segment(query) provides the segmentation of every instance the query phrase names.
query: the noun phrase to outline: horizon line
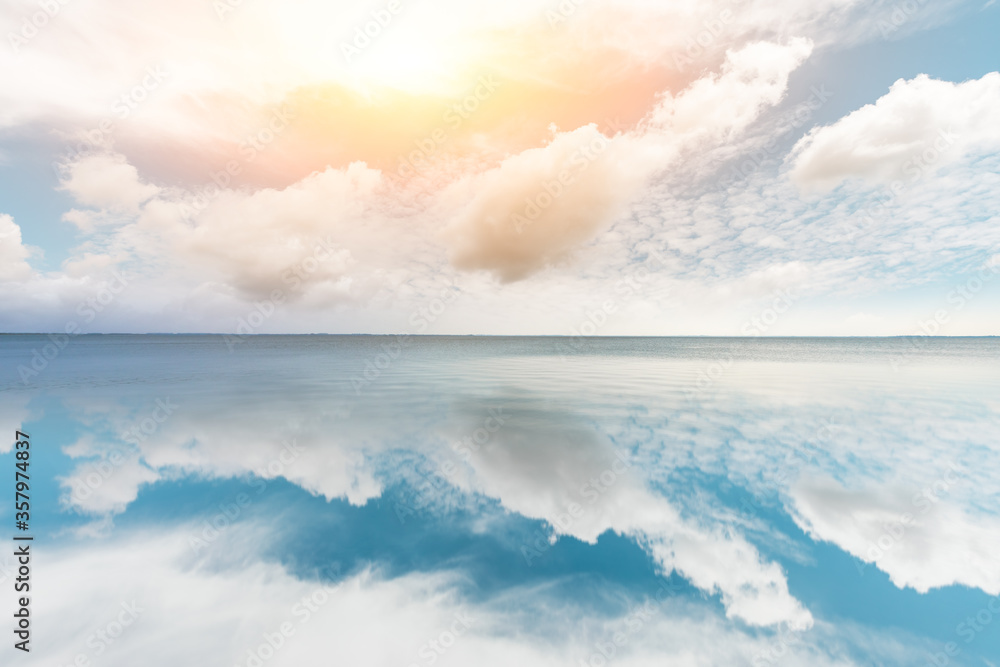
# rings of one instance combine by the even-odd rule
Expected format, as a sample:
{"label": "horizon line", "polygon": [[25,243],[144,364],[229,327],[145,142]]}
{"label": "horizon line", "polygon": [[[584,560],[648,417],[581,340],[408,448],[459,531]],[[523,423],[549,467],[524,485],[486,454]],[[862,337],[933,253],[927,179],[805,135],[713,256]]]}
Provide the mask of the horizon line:
{"label": "horizon line", "polygon": [[304,333],[259,333],[241,334],[229,332],[105,332],[75,333],[71,334],[60,332],[0,332],[0,336],[65,336],[69,337],[92,336],[228,336],[242,338],[292,336],[302,337],[309,336],[366,337],[479,338],[585,338],[592,339],[645,338],[654,339],[677,338],[706,338],[755,340],[762,339],[869,339],[922,338],[956,339],[961,338],[999,338],[1000,334],[934,335],[924,334],[850,335],[762,335],[756,336],[704,334],[675,334],[653,335],[646,334],[598,335],[564,334],[454,334],[402,333],[328,333],[324,332]]}

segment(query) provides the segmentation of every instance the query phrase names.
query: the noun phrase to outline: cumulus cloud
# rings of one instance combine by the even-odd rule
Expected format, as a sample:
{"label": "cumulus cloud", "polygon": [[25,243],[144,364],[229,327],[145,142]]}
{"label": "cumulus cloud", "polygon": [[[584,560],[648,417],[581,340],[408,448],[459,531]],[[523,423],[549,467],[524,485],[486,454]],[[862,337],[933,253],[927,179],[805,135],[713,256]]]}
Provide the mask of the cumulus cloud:
{"label": "cumulus cloud", "polygon": [[[62,186],[79,204],[62,216],[83,238],[60,269],[4,294],[7,326],[22,330],[61,326],[85,286],[126,265],[142,276],[96,329],[226,331],[277,289],[288,299],[265,330],[397,332],[440,289],[434,277],[464,271],[471,299],[429,330],[444,332],[568,332],[581,318],[572,308],[634,268],[642,242],[668,252],[653,289],[633,300],[606,332],[735,334],[753,313],[737,298],[745,280],[773,265],[792,265],[816,292],[845,294],[910,284],[938,275],[952,245],[995,246],[989,165],[954,178],[908,210],[885,205],[886,227],[858,252],[849,244],[830,244],[832,231],[852,240],[850,213],[871,204],[857,198],[816,215],[791,189],[750,178],[701,198],[689,198],[691,183],[756,140],[755,175],[787,182],[768,169],[774,136],[753,136],[755,120],[782,102],[790,74],[816,47],[879,34],[874,25],[888,17],[854,0],[729,2],[652,6],[646,1],[586,4],[552,24],[548,7],[529,0],[483,11],[452,0],[436,0],[437,13],[404,12],[356,63],[329,57],[370,16],[348,3],[312,3],[298,15],[273,2],[245,3],[220,17],[195,1],[180,2],[167,11],[153,2],[128,3],[128,23],[86,4],[66,6],[23,49],[1,51],[0,125],[16,129],[30,148],[2,147],[8,162],[22,159],[19,150],[50,150],[52,137],[88,149],[66,165]],[[882,178],[885,148],[840,156],[847,142],[815,135],[800,146],[796,170],[808,184],[839,182],[850,170]],[[973,93],[995,91],[995,77],[961,84],[933,83],[930,108],[962,113],[975,140],[989,110]],[[792,314],[779,325],[787,333],[902,333],[914,318],[911,312],[873,330],[859,319],[825,310],[826,321]],[[919,150],[923,106],[901,102],[881,115],[907,114],[907,133],[897,144]],[[485,71],[503,83],[469,115],[445,116],[474,90]],[[418,171],[431,193],[385,177],[400,161],[430,150]],[[528,279],[539,304],[530,322],[498,314],[527,307],[512,283]],[[246,142],[268,131],[275,110],[291,109],[289,126],[259,151]],[[997,320],[978,300],[976,317],[954,327],[954,333],[990,333]],[[953,11],[950,2],[909,17],[902,31],[914,30]],[[210,182],[231,160],[248,156],[228,184],[218,189]],[[23,17],[18,6],[0,10],[0,23],[16,32]],[[575,156],[578,149],[606,145],[595,159]],[[828,174],[817,166],[839,161],[851,167]],[[25,280],[24,262],[0,270]],[[921,220],[921,205],[935,206],[935,215]],[[570,183],[557,179],[569,164]],[[346,26],[342,35],[321,27]],[[900,88],[928,86],[917,79]]]}
{"label": "cumulus cloud", "polygon": [[757,42],[729,52],[719,74],[711,74],[696,81],[676,96],[665,92],[648,119],[649,126],[690,141],[698,140],[725,141],[743,130],[758,117],[763,110],[778,103],[785,95],[789,75],[812,53],[813,45],[808,39],[796,38],[785,44]]}
{"label": "cumulus cloud", "polygon": [[[176,261],[255,297],[267,297],[275,288],[297,297],[293,287],[307,285],[314,289],[325,289],[333,300],[350,298],[353,280],[360,270],[355,252],[366,253],[390,236],[377,225],[385,219],[372,220],[365,209],[371,209],[376,201],[374,194],[380,183],[380,174],[359,163],[342,170],[328,169],[285,189],[266,189],[251,193],[235,190],[206,189],[208,202],[201,211],[195,209],[199,202],[186,195],[182,202],[165,200],[148,209],[147,222],[163,231]],[[185,210],[191,211],[191,223],[182,219]]]}
{"label": "cumulus cloud", "polygon": [[[156,186],[142,182],[137,169],[126,161],[125,157],[119,154],[104,152],[82,156],[66,165],[61,187],[73,195],[76,200],[83,205],[100,209],[108,209],[124,211],[136,211],[140,204],[156,195],[160,189]],[[85,230],[91,228],[90,219],[77,214],[67,215],[67,220],[73,222]]]}
{"label": "cumulus cloud", "polygon": [[32,272],[31,268],[27,261],[30,255],[29,249],[22,243],[21,229],[15,222],[12,216],[0,213],[0,282],[16,282],[21,281],[31,276]]}
{"label": "cumulus cloud", "polygon": [[494,271],[504,281],[518,280],[558,261],[609,223],[648,175],[648,169],[622,137],[607,138],[592,125],[571,132],[561,133],[545,148],[533,149],[507,159],[499,167],[475,178],[475,198],[448,231],[453,247],[452,262],[460,269],[483,269]]}
{"label": "cumulus cloud", "polygon": [[858,179],[875,183],[913,183],[958,160],[970,152],[989,151],[1000,147],[1000,129],[995,120],[1000,111],[1000,73],[992,72],[977,80],[956,83],[932,79],[926,75],[895,82],[888,93],[875,102],[851,113],[831,125],[816,128],[797,143],[792,152],[792,179],[803,188],[826,190],[848,179]]}
{"label": "cumulus cloud", "polygon": [[685,150],[711,142],[723,142],[744,130],[764,109],[779,102],[785,94],[788,77],[813,50],[810,41],[797,38],[786,45],[759,42],[728,53],[721,74],[703,77],[675,96],[665,93],[639,130],[607,138],[594,125],[558,134],[546,147],[524,151],[474,179],[475,198],[449,231],[455,266],[465,269],[486,269],[494,272],[504,281],[515,281],[566,258],[569,253],[609,225],[655,171],[671,165]]}
{"label": "cumulus cloud", "polygon": [[[455,0],[433,0],[425,12],[400,12],[391,28],[352,62],[342,57],[342,44],[350,44],[355,30],[372,19],[366,10],[347,2],[308,3],[301,13],[288,13],[280,3],[266,2],[227,8],[222,14],[191,0],[177,2],[169,12],[152,2],[113,1],[111,17],[119,15],[124,7],[133,10],[129,21],[115,20],[91,6],[66,7],[22,48],[0,51],[0,59],[11,66],[0,67],[0,126],[27,125],[45,116],[60,118],[58,125],[90,130],[106,119],[148,147],[165,134],[185,143],[184,149],[197,151],[197,144],[235,134],[229,122],[246,116],[244,107],[272,103],[293,90],[334,82],[357,90],[359,79],[406,86],[430,76],[437,87],[445,87],[499,52],[529,51],[531,58],[510,57],[510,74],[526,82],[550,82],[565,90],[588,78],[596,90],[625,76],[638,84],[648,77],[686,81],[707,66],[714,66],[726,49],[757,39],[783,40],[798,34],[826,43],[871,26],[881,17],[854,0],[756,2],[734,4],[724,0],[694,4],[657,6],[643,1],[578,5],[570,12],[532,0],[524,0],[488,10],[475,10]],[[136,106],[115,104],[144,80],[146,67],[165,62],[168,78]],[[13,4],[0,13],[5,35],[18,33],[29,14]],[[143,131],[156,128],[155,136],[142,137]],[[409,57],[400,57],[400,48],[409,50]],[[561,19],[554,26],[550,14]]]}
{"label": "cumulus cloud", "polygon": [[197,188],[160,188],[139,183],[136,169],[120,153],[108,152],[72,160],[64,168],[72,175],[63,186],[90,208],[72,210],[64,219],[91,233],[88,240],[63,267],[73,275],[92,274],[127,263],[154,281],[171,280],[175,290],[203,301],[205,292],[236,301],[302,302],[318,307],[368,299],[378,292],[391,274],[428,258],[420,256],[429,242],[420,237],[426,224],[419,213],[401,221],[409,207],[400,191],[390,191],[380,172],[358,162],[342,169],[327,168],[284,188],[245,189],[212,182]]}
{"label": "cumulus cloud", "polygon": [[[131,212],[135,225],[124,229],[118,248],[144,255],[151,266],[173,265],[254,298],[268,297],[273,290],[305,283],[328,303],[350,300],[378,289],[379,274],[399,266],[403,252],[417,257],[435,231],[426,220],[431,214],[439,220],[457,268],[490,270],[506,281],[518,280],[561,261],[611,223],[654,171],[670,164],[682,151],[707,142],[721,142],[744,128],[783,96],[789,73],[812,51],[809,41],[797,38],[786,45],[756,43],[729,53],[721,75],[710,75],[676,96],[664,95],[642,130],[606,137],[593,124],[555,135],[546,146],[513,154],[494,168],[466,177],[428,202],[416,205],[409,190],[388,186],[379,171],[360,163],[319,171],[288,187],[248,191],[213,183],[195,190],[163,189],[141,182],[136,168],[121,154],[107,151],[83,156],[67,164],[63,187],[92,210],[72,210],[65,218],[85,230],[123,224],[122,212]],[[315,260],[316,245],[330,245],[316,269],[303,276],[301,262]],[[430,238],[417,241],[416,231]]]}
{"label": "cumulus cloud", "polygon": [[[729,53],[721,75],[709,75],[676,96],[664,95],[641,130],[606,137],[593,124],[555,135],[545,147],[527,150],[508,157],[496,167],[463,179],[420,207],[414,207],[407,189],[390,188],[378,171],[358,162],[342,169],[328,168],[286,188],[249,192],[212,184],[197,191],[165,190],[141,182],[136,169],[119,153],[88,154],[69,163],[63,186],[92,211],[73,211],[65,217],[85,230],[122,221],[118,211],[132,210],[137,224],[121,237],[136,252],[151,252],[150,264],[175,263],[254,298],[266,297],[276,288],[286,289],[293,280],[325,292],[328,303],[371,291],[378,269],[391,270],[393,254],[419,252],[419,241],[400,249],[400,234],[414,242],[414,230],[435,231],[420,219],[429,211],[443,222],[454,265],[465,270],[486,269],[506,281],[517,280],[564,260],[611,222],[654,172],[672,163],[683,151],[710,142],[721,142],[745,129],[765,108],[781,101],[790,72],[812,51],[810,42],[799,38],[786,45],[756,43]],[[306,276],[289,274],[311,255],[322,238],[337,245],[324,251],[325,260]]]}

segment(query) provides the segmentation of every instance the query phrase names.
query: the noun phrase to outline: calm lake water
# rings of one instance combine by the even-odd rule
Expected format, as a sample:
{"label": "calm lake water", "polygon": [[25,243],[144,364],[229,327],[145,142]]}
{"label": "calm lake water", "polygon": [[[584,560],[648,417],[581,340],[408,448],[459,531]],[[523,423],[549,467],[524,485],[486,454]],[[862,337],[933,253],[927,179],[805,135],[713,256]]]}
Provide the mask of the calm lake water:
{"label": "calm lake water", "polygon": [[[98,665],[136,665],[150,651],[203,665],[308,665],[310,655],[366,655],[370,665],[648,665],[996,664],[1000,650],[1000,338],[817,339],[386,337],[352,336],[6,336],[0,337],[0,464],[5,498],[12,497],[14,431],[31,434],[33,569],[33,665],[68,665],[81,656]],[[3,611],[13,608],[12,559],[0,557]],[[13,526],[13,503],[3,502],[0,519]]]}

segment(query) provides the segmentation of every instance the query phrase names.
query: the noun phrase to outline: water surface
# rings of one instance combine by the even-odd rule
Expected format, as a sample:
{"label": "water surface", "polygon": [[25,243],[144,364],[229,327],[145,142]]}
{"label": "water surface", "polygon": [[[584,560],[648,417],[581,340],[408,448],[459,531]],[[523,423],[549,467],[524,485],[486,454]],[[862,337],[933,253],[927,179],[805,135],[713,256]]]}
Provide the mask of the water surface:
{"label": "water surface", "polygon": [[[67,338],[0,336],[0,424],[11,437],[17,428],[31,433],[36,577],[36,664],[68,664],[81,655],[102,665],[132,665],[151,652],[206,664],[315,664],[314,655],[365,655],[370,665],[560,664],[944,664],[988,665],[1000,661],[1000,339],[721,339],[296,336],[82,336]],[[143,610],[113,643],[95,636],[133,599]],[[287,622],[294,631],[265,657],[261,647]],[[0,520],[13,521],[9,502],[0,508]],[[14,469],[9,451],[0,466]]]}

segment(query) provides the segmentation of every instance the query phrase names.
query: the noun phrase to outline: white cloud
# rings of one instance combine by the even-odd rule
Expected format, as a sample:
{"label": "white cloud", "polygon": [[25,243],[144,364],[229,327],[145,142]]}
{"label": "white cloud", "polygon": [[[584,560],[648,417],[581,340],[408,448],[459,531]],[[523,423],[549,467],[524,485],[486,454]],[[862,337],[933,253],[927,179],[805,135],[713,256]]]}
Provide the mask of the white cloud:
{"label": "white cloud", "polygon": [[607,138],[593,125],[557,135],[545,148],[528,150],[505,160],[500,166],[474,178],[475,198],[449,232],[455,266],[465,269],[486,269],[496,272],[503,281],[517,280],[566,258],[570,252],[608,226],[654,172],[674,164],[686,150],[731,139],[759,117],[762,110],[779,102],[785,93],[788,77],[813,50],[810,41],[798,38],[785,45],[759,42],[728,52],[720,74],[703,77],[675,96],[665,92],[639,130]]}
{"label": "white cloud", "polygon": [[980,79],[958,83],[936,80],[924,75],[894,83],[887,94],[874,103],[852,112],[831,125],[814,129],[794,147],[792,157],[794,164],[790,176],[803,188],[828,189],[848,179],[861,179],[869,182],[910,184],[931,175],[944,165],[957,161],[970,152],[987,152],[1000,147],[1000,128],[995,121],[1000,111],[1000,72],[991,72]]}
{"label": "white cloud", "polygon": [[412,209],[403,194],[388,188],[379,172],[357,162],[343,169],[327,168],[285,188],[250,191],[209,185],[195,189],[161,188],[139,183],[136,169],[119,153],[107,152],[88,155],[68,163],[65,186],[82,202],[96,208],[69,211],[63,218],[92,234],[64,265],[65,272],[77,277],[100,275],[123,265],[150,281],[141,288],[173,293],[195,309],[201,304],[214,311],[220,296],[233,313],[244,315],[257,301],[278,298],[284,311],[293,302],[312,309],[367,300],[375,296],[395,272],[406,272],[409,267],[425,267],[427,261],[444,262],[429,254],[425,214],[403,215]]}
{"label": "white cloud", "polygon": [[453,263],[460,269],[483,269],[494,271],[504,281],[518,280],[566,258],[571,251],[592,237],[615,217],[649,174],[650,168],[622,137],[608,139],[592,125],[571,132],[559,133],[546,148],[532,149],[507,159],[498,167],[459,186],[474,190],[474,199],[447,232],[453,247]]}
{"label": "white cloud", "polygon": [[[103,152],[98,154],[84,155],[64,166],[66,173],[61,183],[61,188],[71,193],[78,202],[84,205],[100,209],[109,209],[117,211],[133,212],[138,210],[139,205],[153,197],[161,190],[157,186],[142,182],[137,169],[122,156],[117,154]],[[85,217],[78,212],[72,212],[65,218],[85,231],[92,229],[92,218]]]}
{"label": "white cloud", "polygon": [[[851,230],[873,201],[854,192],[844,201],[814,204],[785,185],[787,172],[771,170],[777,151],[747,180],[700,194],[697,177],[729,178],[717,172],[719,157],[731,158],[749,146],[773,146],[753,123],[782,100],[790,73],[816,48],[872,27],[884,16],[855,1],[742,3],[583,5],[555,29],[545,22],[546,7],[529,1],[483,13],[448,1],[440,24],[413,13],[392,26],[404,43],[425,28],[442,37],[499,25],[505,29],[529,24],[549,50],[586,65],[585,53],[615,54],[604,68],[582,66],[583,82],[550,54],[500,73],[505,86],[481,117],[508,118],[535,97],[504,97],[506,89],[599,90],[639,71],[648,95],[638,96],[623,129],[572,185],[518,234],[510,217],[524,213],[580,146],[603,136],[590,125],[567,126],[544,143],[509,140],[519,129],[470,120],[454,138],[458,167],[443,157],[423,174],[436,187],[430,194],[392,185],[383,177],[396,147],[364,167],[349,150],[332,162],[325,149],[370,134],[380,143],[386,133],[351,124],[370,113],[368,105],[336,116],[344,134],[328,135],[329,117],[310,106],[328,96],[355,100],[351,69],[338,60],[315,58],[319,50],[336,51],[336,37],[322,26],[365,17],[354,8],[326,3],[312,8],[331,21],[310,25],[271,2],[245,3],[220,20],[202,4],[186,1],[167,12],[156,4],[131,5],[146,18],[131,26],[86,4],[68,5],[0,76],[19,94],[0,105],[0,123],[26,128],[50,118],[68,140],[108,119],[114,127],[97,144],[118,151],[90,154],[70,164],[65,186],[82,204],[63,217],[82,231],[85,239],[58,271],[3,292],[7,329],[61,328],[85,292],[113,269],[129,266],[139,275],[126,295],[95,326],[96,330],[229,331],[277,288],[289,298],[262,331],[396,332],[409,329],[410,314],[438,295],[441,279],[463,270],[463,302],[433,324],[429,332],[567,333],[613,289],[649,244],[668,258],[642,294],[623,305],[601,333],[734,334],[763,307],[750,294],[769,284],[801,284],[808,297],[836,301],[850,312],[829,309],[785,316],[771,333],[908,333],[924,313],[900,308],[875,325],[844,300],[939,281],[965,269],[957,258],[969,247],[974,255],[997,242],[991,162],[946,164],[924,189],[879,206],[879,221],[854,237]],[[261,129],[275,106],[299,101],[290,130],[246,167],[247,181],[209,196],[206,205],[185,219],[180,210],[213,189],[207,177],[236,156],[246,133]],[[948,99],[927,108],[966,109],[970,127],[983,128],[974,93],[995,90],[994,76],[974,83],[900,82],[904,96]],[[950,333],[993,333],[1000,317],[982,298],[954,318]],[[169,76],[123,119],[112,107],[145,78],[147,66],[163,61]],[[660,70],[728,9],[734,13],[681,73]],[[287,278],[329,237],[336,249],[294,288]],[[875,115],[908,114],[907,132],[920,136],[919,104],[902,101]],[[443,46],[488,55],[505,52],[505,37]],[[878,151],[844,158],[861,175],[886,167]],[[177,53],[162,35],[188,35],[190,49]],[[599,118],[605,109],[595,107],[589,116],[571,115],[580,124]],[[938,10],[924,7],[907,30]],[[14,262],[11,272],[24,281],[25,263]],[[21,20],[13,7],[4,16],[13,27]],[[413,137],[405,136],[399,150],[413,151]],[[256,45],[245,53],[241,39]]]}
{"label": "white cloud", "polygon": [[786,45],[764,42],[758,42],[727,52],[720,74],[712,74],[697,80],[678,94],[665,93],[648,119],[649,127],[668,132],[684,141],[707,140],[714,143],[732,139],[758,118],[763,110],[778,103],[785,95],[789,75],[812,53],[813,45],[808,39],[796,38]]}
{"label": "white cloud", "polygon": [[[442,198],[434,203],[386,188],[349,190],[377,172],[360,167],[360,180],[334,169],[291,187],[251,193],[227,189],[186,222],[181,212],[195,192],[166,189],[144,205],[132,223],[99,223],[91,244],[76,251],[61,273],[38,275],[4,293],[6,330],[62,329],[113,268],[126,266],[138,277],[90,331],[231,331],[275,288],[290,297],[259,330],[271,332],[412,332],[411,315],[440,295],[445,279],[463,296],[426,330],[435,333],[569,333],[609,299],[618,305],[600,334],[739,335],[745,323],[773,301],[772,290],[793,288],[801,298],[768,332],[793,335],[908,335],[939,308],[949,309],[949,335],[982,335],[1000,332],[1000,312],[990,307],[995,279],[959,309],[948,301],[949,294],[970,280],[1000,244],[996,215],[1000,203],[999,156],[944,166],[936,176],[894,198],[872,201],[866,192],[849,189],[840,197],[812,201],[767,164],[744,179],[710,191],[693,190],[672,178],[654,184],[631,204],[612,227],[573,251],[577,261],[570,267],[561,264],[521,282],[498,285],[486,273],[462,275],[449,266],[444,240],[433,233],[448,219],[457,219],[467,198]],[[316,245],[328,234],[336,250],[294,289],[283,277],[315,255]],[[616,287],[639,269],[652,271],[639,292],[623,297]],[[907,289],[922,289],[920,301],[891,297]],[[877,309],[880,321],[852,316]],[[325,197],[343,204],[328,213]],[[356,205],[357,216],[342,216],[347,207]],[[296,212],[294,218],[281,216],[282,206]],[[646,257],[652,247],[664,261]],[[251,271],[248,263],[257,261],[264,270]],[[859,308],[858,298],[873,300]]]}
{"label": "white cloud", "polygon": [[[144,222],[164,236],[167,259],[180,268],[236,288],[254,297],[265,297],[278,288],[292,298],[294,286],[326,289],[332,301],[348,299],[369,287],[364,282],[374,280],[371,265],[358,265],[381,243],[388,243],[393,234],[385,229],[386,218],[370,214],[379,201],[376,192],[380,185],[380,174],[359,163],[341,170],[328,169],[282,190],[266,189],[251,193],[234,190],[208,190],[208,205],[198,212],[190,195],[162,200],[147,208]],[[184,210],[192,211],[191,223],[181,219]],[[379,249],[390,258],[387,246]]]}
{"label": "white cloud", "polygon": [[[167,10],[154,2],[117,0],[100,9],[84,3],[64,6],[23,48],[0,50],[0,126],[27,125],[46,117],[57,117],[56,126],[92,130],[105,118],[127,129],[151,129],[187,141],[193,135],[209,141],[232,131],[225,120],[240,116],[239,103],[211,114],[190,113],[220,94],[253,104],[278,102],[289,90],[332,82],[356,84],[359,73],[380,73],[394,83],[407,83],[400,70],[414,78],[427,64],[436,83],[447,87],[463,70],[455,63],[492,61],[498,51],[509,50],[513,34],[556,49],[539,47],[537,57],[521,63],[520,78],[557,78],[565,64],[552,53],[571,53],[570,59],[588,63],[592,53],[622,62],[630,68],[678,69],[678,56],[690,60],[681,67],[683,79],[715,63],[724,51],[757,39],[782,40],[801,34],[819,43],[831,43],[853,34],[878,35],[873,26],[882,16],[856,0],[743,2],[735,5],[727,0],[665,5],[645,1],[578,4],[559,26],[550,27],[546,12],[559,12],[558,4],[524,0],[486,11],[454,0],[432,0],[426,12],[402,12],[353,65],[342,58],[341,44],[354,39],[354,30],[370,20],[369,10],[347,2],[308,2],[300,12],[288,13],[280,2],[233,5],[221,20],[215,8],[193,0],[179,0]],[[143,81],[145,67],[164,62],[170,77],[123,119],[115,102]],[[17,33],[31,12],[12,3],[0,10],[2,34]],[[600,66],[585,74],[613,81],[620,69]],[[410,47],[408,57],[400,57],[400,49]]]}
{"label": "white cloud", "polygon": [[29,249],[22,242],[21,230],[10,215],[0,214],[0,282],[17,282],[22,281],[30,277],[32,273],[31,268],[27,261],[30,255]]}

